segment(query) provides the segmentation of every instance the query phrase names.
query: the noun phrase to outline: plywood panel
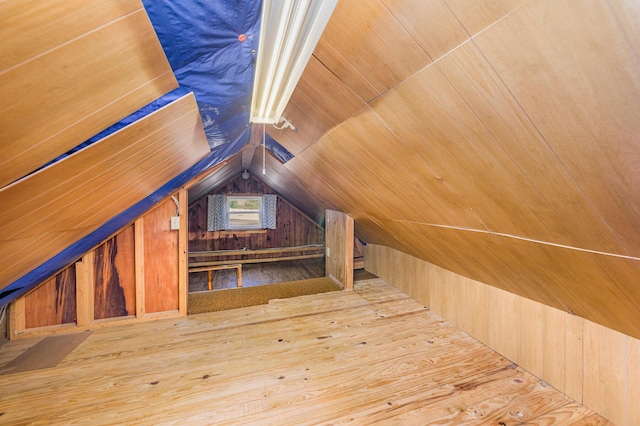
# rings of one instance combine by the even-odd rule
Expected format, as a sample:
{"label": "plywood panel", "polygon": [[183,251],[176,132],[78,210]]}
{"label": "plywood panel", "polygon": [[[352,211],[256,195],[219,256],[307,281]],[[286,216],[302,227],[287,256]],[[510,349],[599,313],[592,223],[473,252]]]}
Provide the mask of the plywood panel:
{"label": "plywood panel", "polygon": [[133,226],[129,226],[112,238],[95,249],[94,280],[94,319],[100,319],[111,318],[121,316],[135,315],[135,276],[134,253],[134,231]]}
{"label": "plywood panel", "polygon": [[419,259],[399,251],[394,250],[393,253],[395,265],[395,281],[394,285],[413,298],[426,306],[430,306],[429,287],[426,278],[429,272],[427,263]]}
{"label": "plywood panel", "polygon": [[[575,238],[569,235],[563,223],[504,151],[469,107],[434,66],[422,71],[388,94],[383,97],[433,151],[459,175],[461,181],[470,191],[472,208],[489,230],[564,244],[576,244]],[[403,161],[397,154],[392,161]]]}
{"label": "plywood panel", "polygon": [[326,276],[331,278],[342,284],[346,290],[353,290],[353,250],[354,228],[353,218],[341,212],[327,210],[325,214],[326,220],[325,226],[326,232],[326,250],[327,250],[325,263],[326,271]]}
{"label": "plywood panel", "polygon": [[528,0],[444,0],[448,6],[464,26],[471,36],[475,35],[509,14]]}
{"label": "plywood panel", "polygon": [[640,110],[640,76],[637,72],[637,58],[618,22],[605,2],[593,2],[587,7],[580,1],[555,2],[550,0],[528,3],[474,39],[480,50],[528,114],[534,124],[602,217],[627,250],[622,254],[640,255],[640,226],[636,220],[640,205],[636,189],[640,183],[640,176],[637,172],[640,159],[637,135],[640,130],[640,124],[634,111]]}
{"label": "plywood panel", "polygon": [[[286,163],[287,169],[305,185],[310,193],[315,194],[320,200],[331,200],[329,206],[346,209],[349,205],[350,214],[357,220],[366,212],[377,206],[376,214],[384,217],[388,214],[383,201],[374,194],[370,192],[366,186],[361,186],[359,181],[352,174],[349,169],[338,163],[329,159],[328,154],[320,145],[316,144],[305,151],[304,155],[298,156]],[[321,176],[325,174],[326,178],[319,179],[315,176]],[[369,206],[369,208],[362,207]]]}
{"label": "plywood panel", "polygon": [[[379,2],[341,1],[337,6],[324,32],[319,46],[313,54],[331,69],[340,79],[346,83],[367,102],[371,100],[373,93],[367,93],[359,88],[370,84],[375,90],[375,95],[385,92],[428,64],[430,60],[418,45],[384,6]],[[347,67],[334,68],[331,63],[335,58],[332,49],[349,63]],[[331,48],[322,47],[326,42]]]}
{"label": "plywood panel", "polygon": [[24,296],[25,324],[25,329],[54,325],[73,323],[76,321],[76,286],[75,265],[71,265],[41,285],[35,290]]}
{"label": "plywood panel", "polygon": [[[481,121],[499,145],[505,151],[544,199],[566,227],[580,247],[616,253],[620,253],[622,249],[620,244],[600,215],[551,148],[532,123],[526,113],[473,43],[467,43],[437,63],[439,69]],[[552,241],[553,235],[541,235],[548,241]]]}
{"label": "plywood panel", "polygon": [[468,39],[468,35],[464,28],[443,0],[381,0],[394,16],[427,54],[434,61],[443,56]]}
{"label": "plywood panel", "polygon": [[566,315],[565,320],[566,331],[565,378],[565,385],[559,388],[572,398],[583,404],[584,358],[584,325],[585,321],[581,318],[574,315]]}
{"label": "plywood panel", "polygon": [[401,152],[402,159],[400,163],[414,176],[412,185],[428,197],[431,207],[438,212],[444,219],[446,224],[474,229],[485,229],[486,226],[478,215],[482,201],[477,199],[477,196],[465,182],[463,177],[458,174],[453,165],[447,164],[432,148],[425,138],[425,134],[421,133],[409,125],[401,111],[396,110],[383,96],[371,103],[373,110],[402,143],[392,153]]}
{"label": "plywood panel", "polygon": [[635,403],[636,401],[640,401],[640,340],[628,337],[627,336],[626,370],[629,376],[627,380],[628,388],[627,394],[628,396],[628,400],[631,402],[628,407],[628,421],[630,425],[636,424],[640,423],[640,404]]}
{"label": "plywood panel", "polygon": [[341,123],[365,106],[365,102],[320,61],[312,55],[283,114],[297,129],[295,133],[289,128],[280,130],[268,125],[265,131],[294,155],[298,154],[321,137],[332,128]]}
{"label": "plywood panel", "polygon": [[193,95],[187,95],[120,131],[62,161],[0,191],[0,204],[6,206],[1,213],[0,239],[3,243],[0,247],[0,289],[56,253],[94,230],[105,221],[144,198],[150,193],[207,154],[209,150]]}
{"label": "plywood panel", "polygon": [[627,415],[629,403],[626,386],[627,375],[626,368],[626,337],[621,334],[586,320],[584,324],[584,364],[583,401],[585,405],[590,407],[616,424],[629,424]]}
{"label": "plywood panel", "polygon": [[82,142],[158,97],[177,87],[177,83],[142,5],[137,1],[100,2],[62,1],[57,0],[43,5],[36,1],[6,1],[1,6],[3,45],[0,66],[0,138],[3,142],[0,152],[0,187],[30,172]]}
{"label": "plywood panel", "polygon": [[[513,293],[602,324],[635,337],[640,334],[637,322],[627,320],[640,314],[634,299],[623,291],[637,276],[626,277],[625,281],[614,281],[593,259],[594,254],[484,233],[472,232],[399,221],[385,221],[382,226],[399,240],[412,243],[408,249],[411,254],[465,276],[474,278]],[[373,241],[379,245],[385,242]]]}
{"label": "plywood panel", "polygon": [[178,231],[170,229],[170,218],[176,215],[176,203],[170,198],[165,200],[149,213],[143,217],[144,247],[144,278],[145,314],[159,312],[179,310],[178,261]]}
{"label": "plywood panel", "polygon": [[344,58],[340,52],[325,40],[321,38],[316,47],[313,55],[317,58],[345,83],[350,89],[366,102],[374,98],[379,95],[379,91],[365,77],[361,75],[358,69]]}
{"label": "plywood panel", "polygon": [[[403,143],[370,111],[366,111],[333,131],[320,142],[325,151],[346,169],[350,169],[360,182],[369,188],[370,192],[377,195],[394,212],[391,217],[414,221],[430,223],[442,223],[446,221],[443,216],[432,208],[430,193],[424,190],[422,183],[402,161],[388,161],[398,159],[406,153]],[[343,140],[350,140],[349,144],[345,144]],[[356,197],[357,192],[351,196]],[[373,145],[372,140],[376,141]]]}

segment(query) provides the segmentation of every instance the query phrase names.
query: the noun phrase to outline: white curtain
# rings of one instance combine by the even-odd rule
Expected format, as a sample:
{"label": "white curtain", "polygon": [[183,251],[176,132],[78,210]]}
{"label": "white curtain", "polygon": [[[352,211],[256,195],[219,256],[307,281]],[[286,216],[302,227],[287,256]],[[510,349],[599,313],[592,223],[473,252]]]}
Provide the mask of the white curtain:
{"label": "white curtain", "polygon": [[277,195],[273,194],[264,194],[262,204],[263,210],[262,215],[263,227],[269,229],[276,229],[277,203]]}
{"label": "white curtain", "polygon": [[217,231],[224,230],[226,226],[226,196],[223,194],[215,194],[211,195],[208,195],[208,208],[207,227],[207,231]]}

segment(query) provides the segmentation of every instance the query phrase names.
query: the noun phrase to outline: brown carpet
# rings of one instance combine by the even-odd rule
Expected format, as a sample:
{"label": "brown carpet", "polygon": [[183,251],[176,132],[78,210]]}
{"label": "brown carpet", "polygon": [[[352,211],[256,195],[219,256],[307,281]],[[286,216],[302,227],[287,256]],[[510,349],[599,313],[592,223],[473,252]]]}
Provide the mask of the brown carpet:
{"label": "brown carpet", "polygon": [[244,307],[266,304],[271,300],[335,291],[339,291],[340,287],[329,278],[324,277],[298,281],[222,290],[189,293],[188,298],[188,314],[193,314],[233,309]]}
{"label": "brown carpet", "polygon": [[0,375],[16,373],[54,367],[70,353],[92,333],[91,330],[77,333],[48,336],[6,364],[0,371]]}

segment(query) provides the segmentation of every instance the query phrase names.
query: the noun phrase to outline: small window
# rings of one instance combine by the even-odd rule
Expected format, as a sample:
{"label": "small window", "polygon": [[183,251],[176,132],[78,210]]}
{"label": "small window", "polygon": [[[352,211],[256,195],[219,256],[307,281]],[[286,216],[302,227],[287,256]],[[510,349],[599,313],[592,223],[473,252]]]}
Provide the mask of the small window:
{"label": "small window", "polygon": [[227,229],[262,229],[262,196],[227,196]]}

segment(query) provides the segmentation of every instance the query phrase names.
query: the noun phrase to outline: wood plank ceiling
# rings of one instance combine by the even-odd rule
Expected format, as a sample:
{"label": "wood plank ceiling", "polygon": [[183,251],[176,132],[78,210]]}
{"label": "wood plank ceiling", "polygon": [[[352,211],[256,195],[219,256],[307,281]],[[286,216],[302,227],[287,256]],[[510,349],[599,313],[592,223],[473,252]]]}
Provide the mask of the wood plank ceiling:
{"label": "wood plank ceiling", "polygon": [[[268,133],[296,156],[284,165],[267,157],[267,174],[260,178],[312,216],[321,219],[324,207],[344,211],[356,218],[356,233],[367,242],[393,247],[453,271],[577,315],[639,338],[640,333],[640,138],[640,4],[624,0],[528,0],[379,0],[371,1],[341,0],[284,114],[299,131],[268,129]],[[263,154],[257,149],[250,170],[260,176]]]}

